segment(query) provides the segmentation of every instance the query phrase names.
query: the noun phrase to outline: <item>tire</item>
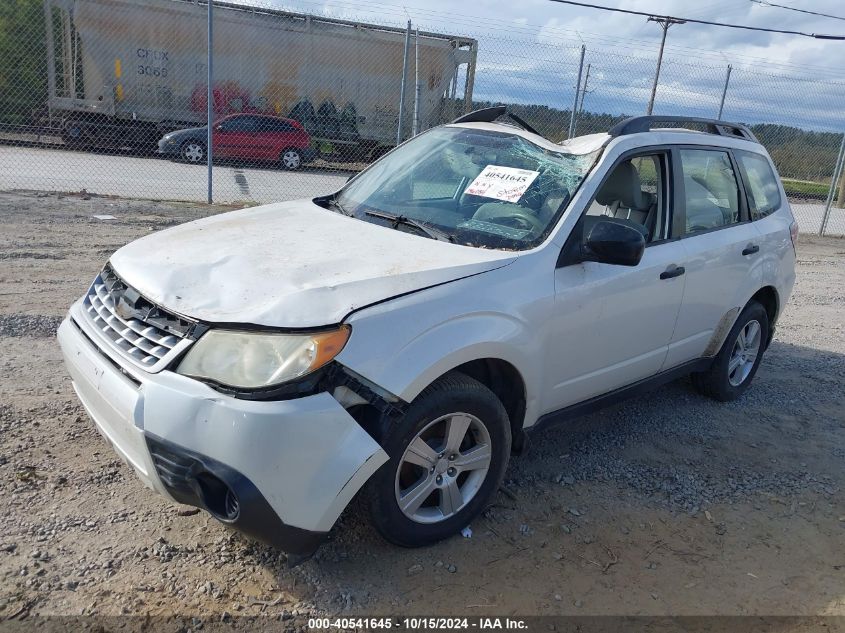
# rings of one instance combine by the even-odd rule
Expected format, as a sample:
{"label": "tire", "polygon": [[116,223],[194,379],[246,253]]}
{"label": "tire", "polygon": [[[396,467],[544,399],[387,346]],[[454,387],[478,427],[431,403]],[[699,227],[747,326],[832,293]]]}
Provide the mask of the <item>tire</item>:
{"label": "tire", "polygon": [[180,147],[180,156],[186,162],[198,164],[206,160],[206,146],[204,142],[195,139],[191,139],[182,143]]}
{"label": "tire", "polygon": [[84,151],[94,148],[84,128],[80,125],[71,123],[66,126],[62,132],[62,140],[64,144],[68,149],[76,151]]}
{"label": "tire", "polygon": [[[503,480],[511,448],[510,422],[501,401],[483,384],[459,372],[452,372],[431,385],[415,399],[401,419],[392,422],[380,442],[390,458],[368,482],[365,493],[371,521],[379,533],[391,543],[405,547],[419,547],[429,545],[457,533],[485,509]],[[463,443],[449,442],[448,433],[452,428]],[[417,454],[408,450],[413,441]],[[485,447],[489,459],[484,467]],[[449,450],[459,446],[455,454]],[[404,500],[405,511],[399,506]],[[413,503],[416,498],[421,504]]]}
{"label": "tire", "polygon": [[290,171],[296,170],[301,167],[303,162],[300,150],[293,148],[287,148],[282,151],[279,157],[279,161],[283,169]]}
{"label": "tire", "polygon": [[692,383],[699,392],[718,401],[729,401],[737,399],[748,389],[760,364],[769,334],[769,321],[767,312],[761,304],[752,300],[740,314],[725,340],[711,367],[706,371],[692,374]]}

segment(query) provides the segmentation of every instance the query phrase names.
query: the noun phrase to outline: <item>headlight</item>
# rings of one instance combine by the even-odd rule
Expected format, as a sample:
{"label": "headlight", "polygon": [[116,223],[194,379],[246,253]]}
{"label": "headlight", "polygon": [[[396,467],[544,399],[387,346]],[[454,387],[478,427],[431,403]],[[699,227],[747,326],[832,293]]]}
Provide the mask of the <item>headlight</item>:
{"label": "headlight", "polygon": [[343,348],[348,339],[351,329],[347,324],[338,329],[307,334],[290,334],[210,329],[192,346],[177,368],[178,373],[198,378],[205,378],[227,386],[249,389],[259,389],[273,386],[304,376],[331,361]]}

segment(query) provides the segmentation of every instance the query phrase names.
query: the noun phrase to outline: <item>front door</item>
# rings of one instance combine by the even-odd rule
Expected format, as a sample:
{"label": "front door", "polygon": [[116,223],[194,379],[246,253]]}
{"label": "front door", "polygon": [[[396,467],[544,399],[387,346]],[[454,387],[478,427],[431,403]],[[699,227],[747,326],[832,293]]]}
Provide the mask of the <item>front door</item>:
{"label": "front door", "polygon": [[551,325],[546,366],[545,412],[553,411],[606,393],[656,374],[662,368],[675,326],[684,291],[685,278],[682,267],[684,250],[678,240],[669,239],[672,215],[671,195],[668,189],[668,153],[654,152],[649,154],[625,157],[610,169],[593,201],[574,230],[583,232],[581,240],[598,220],[621,222],[640,230],[646,238],[647,245],[641,262],[634,267],[584,262],[558,268],[555,272],[556,313]]}
{"label": "front door", "polygon": [[214,153],[221,158],[230,158],[249,157],[255,130],[252,117],[248,115],[237,115],[228,118],[221,122],[214,131]]}

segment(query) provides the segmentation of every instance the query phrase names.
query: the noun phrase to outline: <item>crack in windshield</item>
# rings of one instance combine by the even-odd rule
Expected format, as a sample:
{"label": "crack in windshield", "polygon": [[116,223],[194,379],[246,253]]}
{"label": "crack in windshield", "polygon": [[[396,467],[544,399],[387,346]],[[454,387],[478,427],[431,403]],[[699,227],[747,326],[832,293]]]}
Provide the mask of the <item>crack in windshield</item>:
{"label": "crack in windshield", "polygon": [[327,202],[341,212],[361,219],[378,218],[389,221],[395,229],[399,224],[413,227],[427,236],[476,247],[522,250],[536,245],[548,235],[598,157],[600,150],[584,154],[575,154],[543,148],[514,133],[459,127],[444,126],[421,134],[366,169]]}

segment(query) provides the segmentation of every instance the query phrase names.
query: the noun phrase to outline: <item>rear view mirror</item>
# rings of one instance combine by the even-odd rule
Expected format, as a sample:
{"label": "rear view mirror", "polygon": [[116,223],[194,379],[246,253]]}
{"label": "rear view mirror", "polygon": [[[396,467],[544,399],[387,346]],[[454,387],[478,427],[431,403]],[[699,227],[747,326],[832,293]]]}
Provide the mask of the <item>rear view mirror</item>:
{"label": "rear view mirror", "polygon": [[598,221],[591,229],[582,246],[582,253],[584,260],[602,263],[626,266],[637,266],[642,258],[645,246],[645,238],[641,232],[634,228],[625,224],[608,221]]}

